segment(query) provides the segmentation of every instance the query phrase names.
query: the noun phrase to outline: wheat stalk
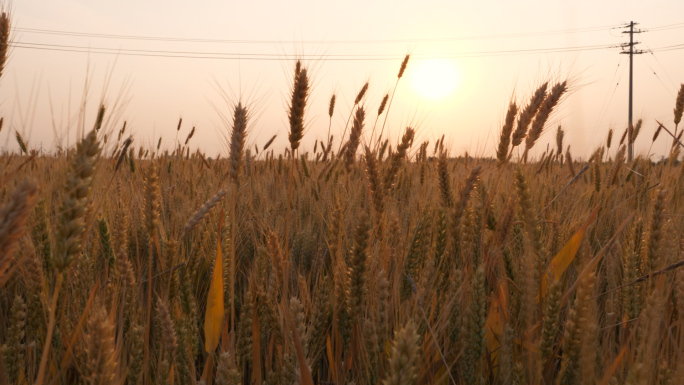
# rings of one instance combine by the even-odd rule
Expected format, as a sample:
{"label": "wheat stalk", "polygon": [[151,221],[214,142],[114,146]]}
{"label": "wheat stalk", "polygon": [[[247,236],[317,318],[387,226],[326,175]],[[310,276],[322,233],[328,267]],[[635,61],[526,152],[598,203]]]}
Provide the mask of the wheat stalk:
{"label": "wheat stalk", "polygon": [[[395,94],[400,80],[402,78],[407,67],[408,62],[410,58],[410,54],[407,54],[403,60],[400,66],[399,73],[398,71],[397,79],[390,98],[387,109],[381,130],[378,136],[378,139],[376,143],[376,147],[381,141],[383,136],[384,130],[393,100]],[[377,150],[377,148],[374,149]]]}

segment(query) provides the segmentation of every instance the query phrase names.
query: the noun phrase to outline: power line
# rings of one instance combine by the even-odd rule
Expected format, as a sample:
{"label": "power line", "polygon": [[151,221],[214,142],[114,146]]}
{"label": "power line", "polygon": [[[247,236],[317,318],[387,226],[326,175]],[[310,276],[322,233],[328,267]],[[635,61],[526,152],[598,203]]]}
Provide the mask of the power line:
{"label": "power line", "polygon": [[660,67],[663,71],[672,85],[673,87],[677,88],[678,86],[673,80],[666,69],[663,65],[658,58],[650,48],[647,44],[646,48],[647,46],[648,51],[651,55],[656,61],[656,62]]}
{"label": "power line", "polygon": [[660,77],[656,72],[645,59],[644,62],[652,73],[658,79],[660,83],[667,92],[670,93],[671,96],[674,96],[673,92],[669,89]]}
{"label": "power line", "polygon": [[[592,135],[591,142],[594,140],[597,130],[602,122],[605,115],[608,109],[622,78],[624,71],[624,66],[619,76],[617,82],[613,88],[612,92],[606,93],[604,100],[599,111],[599,114],[596,123],[594,127],[594,131]],[[615,71],[609,83],[611,85],[614,83],[622,62],[622,57],[621,57],[615,69]]]}
{"label": "power line", "polygon": [[[235,60],[289,60],[297,58],[304,58],[347,61],[356,60],[372,61],[401,59],[402,55],[370,54],[355,54],[335,55],[331,54],[311,55],[273,54],[230,52],[182,51],[142,49],[129,49],[40,43],[19,41],[14,43],[15,48],[81,53],[102,54],[113,54],[127,56],[163,57],[172,58],[189,58]],[[430,42],[445,42],[449,41],[506,38],[592,32],[621,27],[607,26],[582,28],[494,35],[466,36],[432,39],[347,40],[319,41],[308,40],[296,41],[217,39],[200,39],[118,34],[107,34],[32,28],[15,28],[15,31],[32,34],[40,34],[110,39],[205,43],[268,44],[360,44]],[[607,45],[508,50],[479,51],[414,55],[414,59],[501,56],[531,54],[587,51],[611,48]],[[653,30],[660,30],[684,27],[684,23],[653,27]],[[684,44],[657,48],[655,51],[666,51],[684,48]]]}
{"label": "power line", "polygon": [[[310,59],[340,61],[354,61],[358,60],[369,61],[392,60],[401,60],[405,55],[381,54],[346,54],[334,55],[330,54],[312,55],[279,54],[257,53],[219,52],[181,51],[134,49],[119,49],[103,47],[94,47],[67,45],[27,42],[19,42],[12,43],[13,48],[97,54],[109,54],[127,56],[137,56],[175,58],[214,59],[231,60],[277,60]],[[520,55],[604,50],[614,47],[608,44],[598,45],[526,49],[486,51],[477,51],[446,53],[416,54],[411,58],[420,59],[479,57]]]}
{"label": "power line", "polygon": [[684,28],[684,23],[675,23],[677,24],[672,24],[663,26],[653,27],[648,29],[649,32],[656,31]]}
{"label": "power line", "polygon": [[[558,30],[527,32],[508,34],[476,35],[441,38],[409,39],[386,39],[364,40],[277,40],[235,39],[187,38],[183,38],[156,36],[113,34],[83,32],[54,29],[24,28],[22,27],[14,28],[13,31],[31,34],[54,35],[108,39],[137,40],[206,43],[258,44],[376,44],[399,43],[440,42],[471,40],[496,39],[543,36],[606,31],[623,28],[623,26],[605,25],[601,26]],[[647,31],[659,31],[684,28],[684,22],[652,27]]]}
{"label": "power line", "polygon": [[499,39],[541,36],[606,31],[615,26],[603,26],[558,30],[516,33],[512,34],[504,34],[461,36],[442,38],[410,39],[387,39],[365,40],[286,40],[225,39],[195,38],[181,38],[154,36],[94,33],[60,30],[29,28],[15,28],[14,31],[32,34],[54,35],[108,39],[135,40],[180,42],[207,43],[255,44],[378,44],[401,43],[441,42],[471,40]]}
{"label": "power line", "polygon": [[[164,50],[142,49],[136,49],[101,47],[83,46],[27,42],[23,42],[19,41],[14,44],[22,48],[37,47],[62,48],[67,49],[82,50],[83,52],[100,53],[100,51],[125,54],[126,53],[137,53],[173,55],[189,55],[208,56],[206,55],[221,56],[259,57],[278,58],[287,58],[294,57],[293,55],[285,54],[257,53],[227,52],[209,51],[210,52],[194,51],[176,51]],[[297,55],[297,58],[308,59],[326,57],[366,58],[370,57],[375,58],[379,58],[388,57],[394,59],[398,55],[390,54],[325,54],[323,55]]]}
{"label": "power line", "polygon": [[678,50],[684,49],[684,44],[675,44],[677,45],[673,45],[661,47],[656,48],[650,51],[657,52],[662,52]]}
{"label": "power line", "polygon": [[[401,43],[442,42],[491,39],[501,39],[525,37],[546,36],[564,34],[595,32],[623,28],[623,26],[616,26],[606,25],[600,26],[570,29],[502,34],[459,36],[442,38],[408,39],[345,40],[267,40],[245,39],[221,39],[199,38],[184,38],[138,35],[114,34],[94,33],[52,29],[25,28],[19,27],[12,30],[28,34],[54,35],[89,38],[109,39],[155,41],[202,43],[258,44],[378,44]],[[684,22],[654,27],[648,31],[657,31],[684,28]]]}

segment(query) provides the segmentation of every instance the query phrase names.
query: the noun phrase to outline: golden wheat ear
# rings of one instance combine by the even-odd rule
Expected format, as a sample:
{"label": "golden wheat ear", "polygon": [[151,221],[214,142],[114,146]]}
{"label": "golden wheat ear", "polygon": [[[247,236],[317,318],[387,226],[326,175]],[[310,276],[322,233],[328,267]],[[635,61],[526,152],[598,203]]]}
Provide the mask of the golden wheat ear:
{"label": "golden wheat ear", "polygon": [[298,149],[303,136],[304,126],[304,118],[305,110],[309,89],[309,81],[307,73],[307,69],[302,67],[300,61],[298,61],[296,67],[294,80],[288,117],[290,126],[289,138],[292,154],[294,157],[294,151]]}
{"label": "golden wheat ear", "polygon": [[229,161],[229,168],[228,173],[234,183],[238,184],[241,170],[244,160],[244,150],[247,132],[248,113],[246,107],[240,102],[234,107],[233,129],[232,127]]}
{"label": "golden wheat ear", "polygon": [[100,149],[96,131],[92,130],[78,145],[75,158],[71,164],[64,192],[62,207],[59,211],[57,231],[57,252],[54,259],[55,267],[62,273],[71,263],[72,259],[81,252],[81,238],[85,230],[85,212],[89,199],[90,192],[95,171],[95,164],[100,153]]}
{"label": "golden wheat ear", "polygon": [[511,136],[515,118],[518,112],[518,108],[515,102],[511,102],[508,109],[503,127],[501,132],[499,144],[497,151],[497,158],[500,164],[505,163],[507,159],[508,151],[511,140]]}
{"label": "golden wheat ear", "polygon": [[30,214],[37,202],[38,192],[38,186],[36,182],[28,179],[19,184],[15,190],[9,203],[0,209],[0,287],[3,287],[9,278],[13,268],[12,266],[14,255],[18,248],[20,240],[26,232],[26,225]]}
{"label": "golden wheat ear", "polygon": [[417,363],[420,349],[419,342],[420,338],[417,332],[416,327],[411,321],[406,326],[396,332],[390,353],[389,366],[389,370],[387,378],[383,381],[383,385],[396,385],[413,384],[416,380],[418,376],[418,372]]}
{"label": "golden wheat ear", "polygon": [[[681,84],[678,93],[676,100],[674,111],[674,121],[676,128],[681,121],[684,111],[684,84]],[[675,136],[677,131],[675,128]]]}
{"label": "golden wheat ear", "polygon": [[87,325],[87,331],[84,337],[84,350],[86,358],[85,372],[86,378],[92,384],[112,385],[116,384],[117,372],[120,365],[116,351],[115,340],[116,328],[105,309],[103,308],[93,310]]}
{"label": "golden wheat ear", "polygon": [[11,20],[11,15],[10,11],[6,9],[2,9],[0,16],[0,78],[2,77],[8,59],[9,51],[10,40]]}
{"label": "golden wheat ear", "polygon": [[363,106],[359,106],[359,107],[356,111],[352,128],[346,148],[345,159],[345,163],[347,172],[351,172],[351,169],[354,163],[357,150],[360,143],[361,136],[363,131],[365,115],[365,110]]}
{"label": "golden wheat ear", "polygon": [[514,148],[521,144],[523,139],[527,136],[527,131],[529,126],[540,107],[546,96],[548,81],[539,87],[532,96],[528,105],[523,109],[518,118],[518,123],[516,128],[512,135],[511,142],[511,153]]}
{"label": "golden wheat ear", "polygon": [[193,215],[188,221],[185,225],[183,231],[183,236],[187,234],[200,222],[207,216],[214,206],[216,206],[226,193],[226,190],[220,190],[218,193],[204,203]]}
{"label": "golden wheat ear", "polygon": [[540,106],[533,121],[525,142],[525,155],[531,149],[539,138],[550,115],[557,104],[559,103],[562,96],[567,90],[567,82],[565,81],[555,85],[549,94]]}
{"label": "golden wheat ear", "polygon": [[368,90],[369,86],[369,82],[366,82],[357,95],[355,101],[354,105],[357,105],[362,101],[366,94]]}

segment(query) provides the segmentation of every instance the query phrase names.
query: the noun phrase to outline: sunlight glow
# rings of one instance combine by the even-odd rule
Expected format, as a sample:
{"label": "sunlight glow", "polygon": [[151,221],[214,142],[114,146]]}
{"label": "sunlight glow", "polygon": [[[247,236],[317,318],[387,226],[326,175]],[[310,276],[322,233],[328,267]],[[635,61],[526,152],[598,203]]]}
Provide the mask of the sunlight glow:
{"label": "sunlight glow", "polygon": [[422,96],[434,100],[441,99],[451,94],[455,89],[458,83],[458,75],[456,69],[451,60],[445,59],[430,59],[417,62],[412,73],[412,81],[415,91]]}

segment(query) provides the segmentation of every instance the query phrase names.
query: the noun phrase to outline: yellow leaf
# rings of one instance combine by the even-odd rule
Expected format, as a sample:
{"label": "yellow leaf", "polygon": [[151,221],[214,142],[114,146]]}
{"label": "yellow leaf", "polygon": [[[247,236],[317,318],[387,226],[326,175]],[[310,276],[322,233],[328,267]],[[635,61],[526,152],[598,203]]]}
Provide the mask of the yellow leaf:
{"label": "yellow leaf", "polygon": [[[592,212],[589,217],[582,226],[571,238],[552,260],[542,278],[541,287],[541,297],[545,296],[548,288],[549,281],[553,282],[559,279],[574,259],[579,248],[584,238],[589,225],[596,219],[599,207],[597,206]],[[540,297],[538,295],[537,301],[538,303]]]}
{"label": "yellow leaf", "polygon": [[329,365],[329,367],[332,373],[332,378],[336,378],[336,367],[334,359],[334,355],[332,345],[331,337],[329,333],[326,336],[326,351],[328,359]]}
{"label": "yellow leaf", "polygon": [[221,230],[223,219],[223,210],[220,216],[219,225],[217,247],[217,252],[209,290],[207,297],[207,301],[204,324],[205,342],[205,351],[209,353],[213,353],[218,345],[222,329],[224,317],[224,298],[223,275],[223,265],[221,249]]}
{"label": "yellow leaf", "polygon": [[628,348],[632,346],[630,342],[634,336],[637,328],[633,328],[628,339],[627,339],[618,355],[610,365],[608,366],[600,383],[600,385],[605,385],[609,384],[611,379],[618,368],[620,364],[624,358],[627,352]]}
{"label": "yellow leaf", "polygon": [[21,371],[20,369],[19,375],[17,379],[17,384],[22,385],[26,385],[28,384],[23,368]]}
{"label": "yellow leaf", "polygon": [[447,370],[446,366],[442,365],[439,370],[435,373],[434,378],[434,384],[448,384],[449,382],[449,373],[447,373]]}

